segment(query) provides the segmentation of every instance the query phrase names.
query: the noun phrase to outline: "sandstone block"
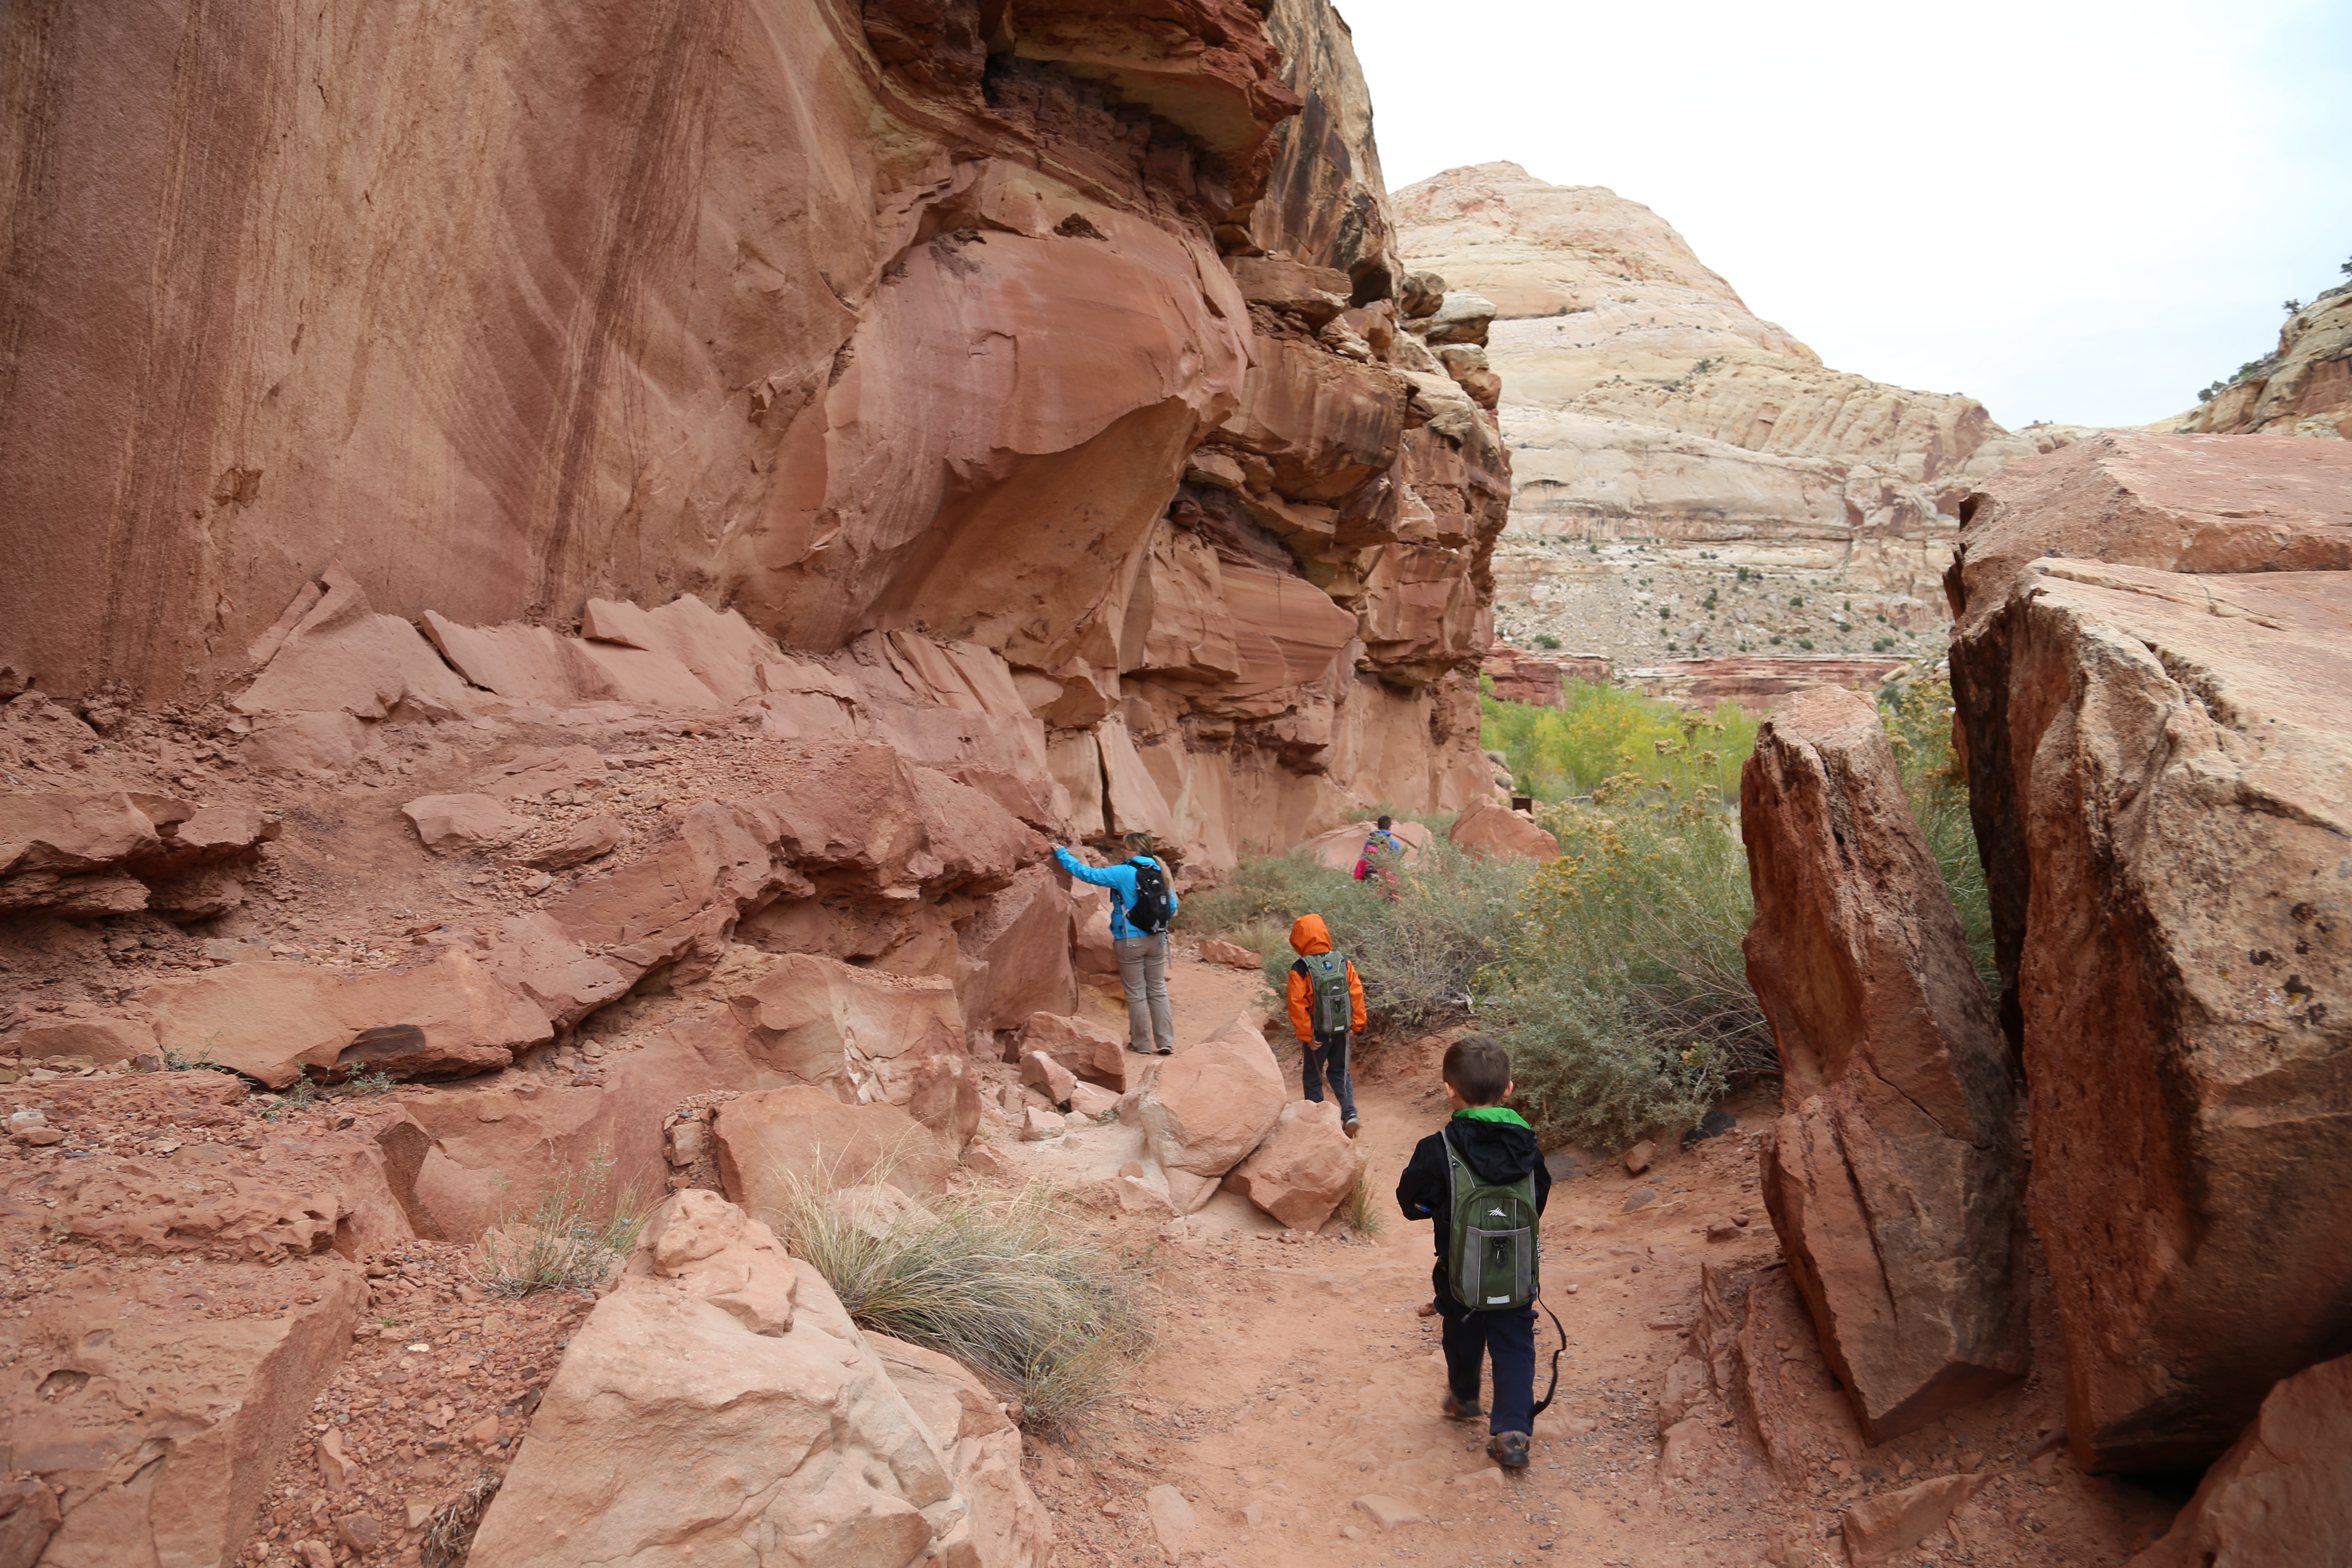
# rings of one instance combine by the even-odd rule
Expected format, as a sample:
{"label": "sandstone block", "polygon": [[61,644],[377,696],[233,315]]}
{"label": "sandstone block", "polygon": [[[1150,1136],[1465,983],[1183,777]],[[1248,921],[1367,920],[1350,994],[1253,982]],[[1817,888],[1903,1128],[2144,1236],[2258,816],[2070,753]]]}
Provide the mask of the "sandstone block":
{"label": "sandstone block", "polygon": [[563,1568],[585,1561],[647,1565],[740,1554],[747,1530],[798,1562],[913,1563],[938,1542],[942,1522],[965,1512],[940,1452],[819,1275],[797,1263],[796,1306],[788,1330],[762,1335],[716,1305],[688,1293],[624,1287],[604,1300],[578,1329],[532,1419],[530,1434],[480,1526],[469,1559],[480,1568]]}
{"label": "sandstone block", "polygon": [[1254,971],[1261,968],[1261,962],[1257,954],[1250,950],[1220,939],[1211,938],[1201,941],[1198,950],[1201,961],[1245,971]]}
{"label": "sandstone block", "polygon": [[1197,1517],[1191,1504],[1176,1487],[1163,1483],[1150,1489],[1145,1495],[1146,1511],[1165,1563],[1179,1564],[1197,1526]]}
{"label": "sandstone block", "polygon": [[1034,1013],[1024,1022],[1015,1047],[1023,1056],[1044,1054],[1078,1078],[1123,1094],[1130,1085],[1131,1063],[1139,1068],[1143,1058],[1127,1051],[1124,1033],[1096,1018]]}
{"label": "sandstone block", "polygon": [[1849,1561],[1858,1568],[1889,1562],[1941,1530],[1953,1513],[1994,1479],[1989,1474],[1957,1474],[1935,1478],[1895,1491],[1879,1494],[1847,1509],[1841,1522]]}
{"label": "sandstone block", "polygon": [[148,1058],[161,1058],[154,1030],[138,1020],[117,1017],[91,1017],[37,1026],[20,1030],[0,1041],[0,1053],[18,1054],[29,1061],[73,1056],[100,1066]]}
{"label": "sandstone block", "polygon": [[1058,1106],[1066,1106],[1070,1100],[1076,1081],[1073,1074],[1058,1061],[1040,1051],[1032,1050],[1024,1055],[1021,1065],[1022,1081],[1039,1089],[1047,1100]]}
{"label": "sandstone block", "polygon": [[606,814],[582,822],[562,840],[539,849],[525,858],[524,863],[542,869],[560,870],[580,865],[611,852],[626,834],[619,817]]}
{"label": "sandstone block", "polygon": [[[1055,1536],[1049,1515],[1028,1486],[1021,1468],[1022,1440],[1003,1405],[970,1371],[948,1356],[868,1330],[865,1341],[882,1362],[895,1385],[931,1435],[970,1510],[969,1529],[978,1568],[1045,1568],[1053,1556]],[[951,1552],[946,1561],[961,1560]]]}
{"label": "sandstone block", "polygon": [[159,1044],[192,1061],[207,1059],[278,1088],[291,1083],[308,1068],[323,1072],[374,1070],[403,1078],[466,1076],[509,1065],[514,1052],[550,1038],[552,1031],[542,1014],[505,987],[483,963],[461,949],[446,949],[428,965],[398,972],[342,972],[296,963],[236,963],[148,986],[136,999],[152,1017]]}
{"label": "sandstone block", "polygon": [[1179,1200],[1189,1214],[1206,1203],[1220,1179],[1260,1143],[1279,1118],[1286,1098],[1285,1083],[1270,1049],[1246,1022],[1238,1018],[1218,1036],[1159,1062],[1136,1090],[1137,1111],[1153,1158],[1169,1174],[1172,1197],[1180,1176],[1190,1176],[1199,1184]]}
{"label": "sandstone block", "polygon": [[1223,260],[1246,300],[1295,313],[1318,328],[1339,317],[1348,307],[1352,286],[1347,275],[1335,269],[1267,257],[1228,256]]}
{"label": "sandstone block", "polygon": [[[2342,716],[2352,702],[2352,574],[2332,567],[2352,530],[2352,456],[2336,443],[2249,436],[2116,438],[2074,459],[1995,479],[1973,509],[1955,575],[1954,688],[2005,986],[2003,1020],[2022,1057],[2035,1139],[2028,1206],[2048,1259],[2067,1352],[2068,1438],[2084,1470],[2187,1468],[2218,1456],[2254,1417],[2263,1389],[2340,1349],[2352,1331],[2339,1213],[2352,1166],[2352,1123],[2326,1109],[2352,1092],[2352,950],[2343,932],[2352,750]],[[2069,541],[2064,556],[2026,555],[2024,539],[2041,526]]]}
{"label": "sandstone block", "polygon": [[2202,1564],[2239,1564],[2258,1568],[2330,1562],[2352,1538],[2352,1357],[2341,1357],[2306,1369],[2278,1384],[2266,1394],[2255,1421],[2206,1475],[2166,1536],[2132,1559],[2126,1568],[2194,1568]]}
{"label": "sandstone block", "polygon": [[1465,290],[1448,290],[1435,313],[1424,321],[1411,322],[1433,348],[1445,344],[1467,344],[1485,346],[1498,307],[1479,294]]}
{"label": "sandstone block", "polygon": [[1353,1190],[1363,1168],[1360,1146],[1344,1132],[1337,1103],[1296,1100],[1283,1106],[1274,1128],[1249,1155],[1224,1177],[1224,1184],[1291,1228],[1309,1232],[1320,1229]]}
{"label": "sandstone block", "polygon": [[631,1287],[654,1289],[714,1305],[759,1335],[776,1336],[791,1330],[797,1281],[791,1259],[771,1229],[712,1191],[690,1188],[676,1193],[656,1209],[641,1231],[625,1272]]}
{"label": "sandstone block", "polygon": [[712,1126],[726,1194],[755,1215],[779,1213],[787,1184],[794,1179],[822,1187],[851,1186],[877,1179],[916,1196],[942,1190],[951,1164],[932,1135],[903,1110],[887,1104],[846,1105],[822,1089],[794,1087],[746,1095],[721,1106]]}
{"label": "sandstone block", "polygon": [[907,1112],[951,1152],[960,1156],[977,1131],[983,1111],[980,1079],[968,1054],[959,1051],[936,1051],[916,1058],[908,1079]]}
{"label": "sandstone block", "polygon": [[1057,1113],[1034,1106],[1027,1106],[1022,1110],[1020,1123],[1020,1137],[1023,1142],[1042,1142],[1059,1137],[1067,1130],[1067,1123]]}
{"label": "sandstone block", "polygon": [[807,1083],[822,1085],[843,1099],[906,1105],[913,1096],[918,1065],[937,1056],[962,1054],[963,1023],[952,984],[938,976],[893,974],[815,954],[792,953],[775,959],[750,979],[726,988],[730,1015],[751,1058],[763,1066]]}
{"label": "sandstone block", "polygon": [[[115,1301],[58,1289],[33,1316],[12,1322],[9,1335],[21,1352],[84,1374],[96,1398],[44,1398],[28,1380],[0,1404],[15,1468],[51,1480],[74,1480],[65,1492],[61,1517],[37,1505],[0,1514],[0,1541],[31,1538],[47,1520],[57,1521],[42,1561],[109,1564],[129,1561],[223,1563],[237,1558],[253,1531],[281,1458],[305,1434],[312,1400],[341,1358],[366,1295],[358,1268],[333,1258],[284,1263],[273,1284],[295,1298],[290,1310],[276,1317],[149,1322]],[[144,1444],[158,1458],[133,1472],[118,1472],[103,1461],[106,1454],[140,1451]],[[102,1396],[109,1388],[141,1391],[134,1405]]]}
{"label": "sandstone block", "polygon": [[404,804],[401,810],[414,826],[422,844],[437,852],[461,851],[500,845],[527,829],[531,824],[487,795],[462,794],[422,796]]}
{"label": "sandstone block", "polygon": [[1649,1169],[1655,1156],[1655,1143],[1650,1140],[1642,1140],[1625,1150],[1621,1157],[1622,1163],[1629,1174],[1639,1175]]}
{"label": "sandstone block", "polygon": [[464,683],[407,621],[373,612],[362,588],[338,566],[330,566],[319,581],[324,591],[289,632],[250,686],[232,702],[239,711],[257,716],[341,711],[366,720],[381,720],[397,711],[424,718],[455,718],[474,710]]}
{"label": "sandstone block", "polygon": [[1448,832],[1449,840],[1465,851],[1493,858],[1550,861],[1559,858],[1558,840],[1531,821],[1492,799],[1481,797],[1465,805]]}
{"label": "sandstone block", "polygon": [[1912,816],[1874,702],[1857,693],[1822,688],[1790,698],[1767,722],[1742,777],[1742,821],[1758,912],[1745,944],[1749,978],[1771,1026],[1783,1069],[1784,1113],[1762,1164],[1763,1194],[1828,1357],[1871,1440],[1884,1441],[2015,1381],[2027,1366],[2020,1196],[2023,1170],[2006,1051],[1937,868]]}
{"label": "sandstone block", "polygon": [[347,711],[332,710],[295,714],[257,724],[239,750],[244,761],[268,773],[339,774],[357,762],[370,745],[369,726]]}

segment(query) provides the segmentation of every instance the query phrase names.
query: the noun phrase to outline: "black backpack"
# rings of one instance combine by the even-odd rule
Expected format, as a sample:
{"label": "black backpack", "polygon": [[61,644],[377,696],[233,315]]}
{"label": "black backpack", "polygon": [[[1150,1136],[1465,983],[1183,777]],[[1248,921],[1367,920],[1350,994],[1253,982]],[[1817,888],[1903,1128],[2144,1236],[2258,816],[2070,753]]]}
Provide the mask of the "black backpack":
{"label": "black backpack", "polygon": [[1172,900],[1164,872],[1157,862],[1148,858],[1138,857],[1129,863],[1136,872],[1137,883],[1135,898],[1126,913],[1128,922],[1147,934],[1161,934],[1169,931],[1173,916]]}

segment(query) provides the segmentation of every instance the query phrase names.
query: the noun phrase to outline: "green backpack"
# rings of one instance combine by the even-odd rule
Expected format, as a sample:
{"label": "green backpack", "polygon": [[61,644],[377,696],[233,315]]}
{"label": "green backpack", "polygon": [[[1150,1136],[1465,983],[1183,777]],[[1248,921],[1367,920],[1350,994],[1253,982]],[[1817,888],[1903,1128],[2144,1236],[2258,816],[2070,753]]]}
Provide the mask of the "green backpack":
{"label": "green backpack", "polygon": [[1302,955],[1300,962],[1313,988],[1309,1017],[1318,1038],[1332,1038],[1347,1032],[1351,1026],[1352,1011],[1346,956],[1335,951],[1322,953]]}
{"label": "green backpack", "polygon": [[1455,1149],[1450,1136],[1441,1136],[1447,1158],[1448,1189],[1452,1212],[1448,1284],[1458,1303],[1474,1311],[1527,1308],[1534,1303],[1539,1289],[1538,1247],[1539,1216],[1531,1172],[1507,1184],[1492,1184],[1480,1178]]}

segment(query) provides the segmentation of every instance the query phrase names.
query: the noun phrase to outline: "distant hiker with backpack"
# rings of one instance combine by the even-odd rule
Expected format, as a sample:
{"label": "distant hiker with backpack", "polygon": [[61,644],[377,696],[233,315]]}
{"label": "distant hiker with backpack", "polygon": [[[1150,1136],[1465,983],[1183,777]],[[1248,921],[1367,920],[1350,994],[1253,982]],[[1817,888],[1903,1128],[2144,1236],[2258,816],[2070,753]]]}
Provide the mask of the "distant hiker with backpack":
{"label": "distant hiker with backpack", "polygon": [[1403,844],[1391,830],[1391,817],[1383,814],[1378,817],[1374,830],[1367,838],[1353,869],[1353,879],[1359,881],[1377,881],[1383,896],[1394,902],[1399,896],[1397,871],[1404,852]]}
{"label": "distant hiker with backpack", "polygon": [[1124,835],[1130,859],[1106,868],[1092,868],[1064,848],[1055,848],[1056,860],[1074,879],[1109,889],[1112,900],[1111,932],[1129,1018],[1129,1049],[1142,1054],[1172,1055],[1174,1032],[1166,985],[1168,931],[1180,904],[1163,864],[1150,853],[1153,845],[1149,834],[1135,832]]}
{"label": "distant hiker with backpack", "polygon": [[1366,1027],[1368,1017],[1361,984],[1352,963],[1334,950],[1328,928],[1319,914],[1300,915],[1292,927],[1289,942],[1300,957],[1291,967],[1286,986],[1287,1011],[1302,1047],[1303,1096],[1313,1103],[1324,1100],[1323,1079],[1328,1074],[1339,1102],[1346,1133],[1356,1137],[1361,1128],[1353,1100],[1349,1058],[1353,1034]]}
{"label": "distant hiker with backpack", "polygon": [[1441,1071],[1452,1116],[1444,1128],[1419,1142],[1396,1189],[1396,1199],[1407,1220],[1434,1220],[1436,1300],[1449,1387],[1442,1410],[1448,1418],[1467,1421],[1484,1414],[1478,1402],[1482,1363],[1491,1358],[1493,1397],[1487,1455],[1507,1470],[1526,1468],[1534,1416],[1542,1409],[1533,1399],[1539,1221],[1552,1183],[1533,1131],[1522,1118],[1502,1106],[1513,1089],[1508,1054],[1491,1038],[1472,1035],[1447,1047]]}

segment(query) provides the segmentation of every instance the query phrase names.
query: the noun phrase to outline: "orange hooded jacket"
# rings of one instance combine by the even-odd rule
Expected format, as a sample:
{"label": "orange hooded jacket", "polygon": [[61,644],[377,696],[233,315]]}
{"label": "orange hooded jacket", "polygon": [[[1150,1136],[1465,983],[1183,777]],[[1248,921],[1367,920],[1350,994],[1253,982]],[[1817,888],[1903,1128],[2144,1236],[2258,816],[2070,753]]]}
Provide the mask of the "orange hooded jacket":
{"label": "orange hooded jacket", "polygon": [[[1315,1044],[1310,1008],[1314,991],[1303,966],[1294,964],[1288,975],[1286,990],[1287,1009],[1297,1039],[1310,1047]],[[1319,915],[1311,913],[1297,918],[1290,931],[1290,945],[1301,955],[1332,952],[1333,945],[1327,926]],[[1360,1032],[1367,1026],[1368,1016],[1360,980],[1350,959],[1347,965],[1351,1001],[1351,1028]]]}

